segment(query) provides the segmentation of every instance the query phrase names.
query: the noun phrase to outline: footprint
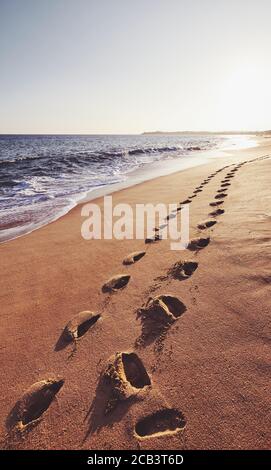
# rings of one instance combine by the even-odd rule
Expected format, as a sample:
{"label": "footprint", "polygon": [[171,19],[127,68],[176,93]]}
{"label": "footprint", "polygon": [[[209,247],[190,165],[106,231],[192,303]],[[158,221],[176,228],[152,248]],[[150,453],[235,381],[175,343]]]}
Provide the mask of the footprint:
{"label": "footprint", "polygon": [[103,284],[102,290],[104,293],[109,292],[113,292],[123,288],[127,285],[129,281],[131,276],[126,274],[125,275],[121,274],[111,277],[104,285]]}
{"label": "footprint", "polygon": [[176,212],[175,214],[171,214],[167,215],[166,220],[168,220],[172,219],[176,217]]}
{"label": "footprint", "polygon": [[203,230],[207,228],[209,228],[216,224],[218,222],[214,220],[208,220],[206,221],[201,223],[197,225],[197,228],[201,230]]}
{"label": "footprint", "polygon": [[217,190],[217,193],[222,193],[226,190],[222,188],[222,189]]}
{"label": "footprint", "polygon": [[190,199],[187,199],[179,203],[182,205],[183,204],[188,204],[192,202]]}
{"label": "footprint", "polygon": [[187,248],[192,251],[194,251],[202,249],[206,247],[210,242],[210,237],[206,237],[208,238],[199,238],[191,240]]}
{"label": "footprint", "polygon": [[220,205],[224,203],[224,201],[218,201],[216,202],[212,202],[208,204],[212,207],[215,207]]}
{"label": "footprint", "polygon": [[182,430],[183,430],[186,424],[186,420],[184,416],[180,411],[176,409],[169,409],[162,409],[145,417],[141,419],[136,423],[135,430],[135,434],[137,438],[142,439],[169,435],[173,435]]}
{"label": "footprint", "polygon": [[203,189],[198,189],[194,191],[193,194],[197,194],[203,191],[201,190]]}
{"label": "footprint", "polygon": [[210,213],[209,212],[209,216],[213,216],[214,217],[224,214],[225,210],[223,209],[218,209],[214,211]]}
{"label": "footprint", "polygon": [[166,294],[153,297],[155,298],[150,297],[145,305],[138,310],[138,318],[140,318],[142,326],[142,332],[140,337],[136,342],[136,346],[146,345],[150,343],[160,336],[165,334],[169,327],[186,311],[186,307],[179,298]]}
{"label": "footprint", "polygon": [[35,383],[26,391],[22,397],[16,404],[8,416],[6,423],[8,430],[15,428],[22,431],[27,428],[38,423],[45,412],[47,410],[64,383],[64,379],[57,379],[49,378]]}
{"label": "footprint", "polygon": [[118,352],[109,359],[107,366],[104,372],[104,378],[110,388],[107,402],[104,410],[105,414],[111,412],[117,405],[121,401],[144,394],[151,388],[151,380],[143,363],[137,354],[133,352]]}
{"label": "footprint", "polygon": [[77,341],[76,340],[84,335],[98,320],[101,316],[100,314],[89,311],[82,311],[71,319],[66,326],[64,330],[64,335],[67,342]]}
{"label": "footprint", "polygon": [[218,194],[215,196],[215,199],[221,199],[228,196],[227,195],[227,194],[223,192]]}
{"label": "footprint", "polygon": [[147,238],[145,240],[145,244],[148,244],[156,242],[161,240],[162,238],[160,234],[158,233],[157,233],[153,236],[155,237]]}
{"label": "footprint", "polygon": [[223,188],[227,187],[231,185],[231,183],[223,183],[222,185],[221,183],[221,188]]}
{"label": "footprint", "polygon": [[189,261],[178,261],[169,269],[168,274],[170,276],[174,278],[174,279],[183,280],[189,278],[194,272],[198,267],[198,263],[197,262]]}
{"label": "footprint", "polygon": [[[139,260],[143,257],[145,256],[146,252],[144,251],[137,251],[139,252],[134,252],[130,254],[124,258],[123,263],[124,265],[128,265],[133,264]],[[159,230],[158,228],[157,230]]]}

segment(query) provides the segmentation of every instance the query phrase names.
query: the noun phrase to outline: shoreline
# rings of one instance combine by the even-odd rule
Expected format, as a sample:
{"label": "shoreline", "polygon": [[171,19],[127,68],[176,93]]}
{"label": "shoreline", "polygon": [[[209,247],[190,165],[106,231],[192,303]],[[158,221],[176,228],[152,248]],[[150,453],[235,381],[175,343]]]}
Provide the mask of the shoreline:
{"label": "shoreline", "polygon": [[[268,417],[269,399],[267,384],[269,300],[270,200],[269,174],[271,158],[271,143],[266,138],[258,147],[231,152],[220,159],[210,159],[209,163],[137,184],[112,194],[114,204],[128,202],[133,208],[137,203],[178,202],[195,193],[190,209],[190,238],[210,238],[209,244],[201,250],[170,251],[170,239],[147,245],[141,240],[83,240],[81,236],[81,204],[64,216],[38,230],[0,245],[2,272],[0,280],[0,297],[2,308],[0,323],[2,382],[0,386],[0,420],[1,446],[5,449],[135,449],[265,449],[270,441]],[[109,391],[103,388],[102,377],[110,359],[120,352],[137,355],[143,363],[150,386],[128,400],[121,400],[109,415],[104,413]],[[53,377],[64,380],[64,385],[38,422],[24,436],[11,432],[7,418],[16,403],[34,383]],[[181,312],[163,333],[153,325],[153,335],[144,337],[144,318],[138,317],[138,311],[150,298],[160,295],[177,297],[181,303]],[[91,311],[100,315],[95,324],[78,339],[76,346],[63,342],[63,330],[70,320],[81,311]],[[102,287],[108,279],[117,274],[131,275],[127,286],[113,294],[104,293]],[[185,279],[178,279],[169,274],[179,260],[193,262],[197,269]],[[168,410],[177,410],[183,418],[183,425],[174,434],[167,428]],[[140,439],[135,431],[140,420],[151,416],[150,435]],[[164,432],[156,436],[152,417],[158,411],[165,413],[166,419],[161,425]],[[124,265],[123,260],[129,254],[142,250],[146,252],[144,257],[132,265]],[[225,192],[219,213],[209,215],[218,209],[212,205],[221,188]],[[210,218],[217,223],[210,228],[199,228],[200,223]],[[102,207],[102,196],[94,199]]]}
{"label": "shoreline", "polygon": [[[239,138],[240,142],[237,142],[237,148],[233,148],[233,142],[230,147],[225,146],[226,139],[223,146],[209,150],[202,150],[186,156],[153,162],[150,164],[144,164],[126,174],[126,179],[117,183],[108,184],[94,189],[87,190],[72,201],[70,205],[64,208],[53,216],[39,224],[32,222],[33,228],[28,228],[22,229],[21,233],[14,236],[10,235],[7,239],[0,240],[0,245],[24,236],[41,229],[65,216],[76,207],[87,202],[94,201],[101,197],[111,195],[117,192],[154,179],[183,171],[192,168],[208,164],[213,158],[220,159],[235,153],[240,150],[253,148],[258,146],[262,139],[255,135],[231,135],[223,136],[223,138]],[[7,229],[12,231],[18,229],[18,226]]]}

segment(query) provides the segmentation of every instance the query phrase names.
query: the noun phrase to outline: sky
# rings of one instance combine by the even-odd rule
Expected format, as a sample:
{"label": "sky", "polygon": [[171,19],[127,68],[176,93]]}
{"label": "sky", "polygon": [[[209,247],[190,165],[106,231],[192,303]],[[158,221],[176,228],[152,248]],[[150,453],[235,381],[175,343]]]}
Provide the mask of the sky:
{"label": "sky", "polygon": [[271,128],[271,0],[19,0],[0,0],[0,133],[117,133],[130,134],[153,130],[180,131],[262,130]]}

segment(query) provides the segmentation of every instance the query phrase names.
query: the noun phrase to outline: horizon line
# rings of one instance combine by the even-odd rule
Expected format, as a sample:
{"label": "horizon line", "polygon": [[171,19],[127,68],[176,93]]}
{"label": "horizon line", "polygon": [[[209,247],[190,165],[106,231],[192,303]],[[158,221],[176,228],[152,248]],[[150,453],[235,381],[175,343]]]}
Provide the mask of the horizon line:
{"label": "horizon line", "polygon": [[28,132],[11,132],[1,133],[0,131],[0,136],[8,136],[15,135],[13,136],[26,135],[34,135],[38,136],[47,135],[57,135],[61,136],[68,135],[76,135],[74,136],[81,135],[85,136],[108,135],[135,135],[158,134],[252,134],[271,133],[271,130],[267,129],[268,130],[228,130],[212,131],[208,130],[194,131],[190,130],[182,131],[162,131],[158,130],[154,131],[146,131],[130,133],[126,132],[120,133],[103,132],[99,133],[72,132],[34,132],[36,133]]}

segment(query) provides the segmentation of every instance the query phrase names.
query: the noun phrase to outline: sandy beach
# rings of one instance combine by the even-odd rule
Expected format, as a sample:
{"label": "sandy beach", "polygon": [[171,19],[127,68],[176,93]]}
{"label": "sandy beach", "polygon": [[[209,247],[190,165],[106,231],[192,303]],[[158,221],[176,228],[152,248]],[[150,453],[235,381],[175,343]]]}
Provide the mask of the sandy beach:
{"label": "sandy beach", "polygon": [[[193,194],[190,206],[190,238],[207,238],[206,246],[193,246],[183,251],[170,251],[170,240],[163,240],[148,244],[141,240],[84,240],[81,235],[82,218],[80,205],[58,220],[27,235],[0,245],[1,270],[0,285],[1,312],[0,321],[0,347],[1,373],[0,398],[1,448],[7,449],[267,449],[270,445],[270,384],[268,378],[270,331],[270,185],[271,139],[260,138],[258,147],[228,152],[206,164],[141,183],[113,194],[113,203],[172,203],[184,201]],[[80,330],[72,324],[69,342],[64,328],[73,317],[84,310],[95,313]],[[130,276],[128,285],[114,292],[103,292],[102,288],[108,279],[119,274]],[[123,261],[131,252],[146,251],[145,255],[133,264],[124,265]],[[172,267],[178,262],[189,262],[188,271],[180,277]],[[44,380],[36,392],[31,385]],[[204,227],[205,221],[215,221],[215,225]],[[47,392],[42,391],[42,386],[49,386]],[[102,198],[95,200],[102,207]]]}

